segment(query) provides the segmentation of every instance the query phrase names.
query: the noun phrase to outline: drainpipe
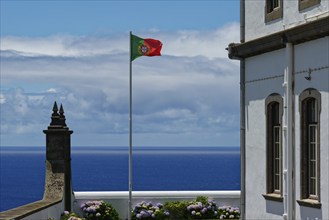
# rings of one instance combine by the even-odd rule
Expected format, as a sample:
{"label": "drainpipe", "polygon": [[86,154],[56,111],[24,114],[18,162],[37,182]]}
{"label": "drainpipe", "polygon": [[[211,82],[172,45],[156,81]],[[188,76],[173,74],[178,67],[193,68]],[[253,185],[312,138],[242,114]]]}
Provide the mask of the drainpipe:
{"label": "drainpipe", "polygon": [[284,99],[284,127],[283,125],[284,133],[284,167],[283,171],[284,181],[284,210],[283,219],[295,220],[294,205],[295,196],[294,189],[294,177],[293,179],[294,163],[293,129],[294,125],[293,116],[294,112],[293,97],[293,92],[294,80],[293,76],[294,58],[294,48],[292,43],[288,42],[286,36],[283,37],[283,42],[286,46],[286,64],[284,81],[283,86],[285,88]]}
{"label": "drainpipe", "polygon": [[[245,85],[245,59],[241,57],[240,62],[240,162],[241,176],[240,185],[241,189],[240,208],[241,219],[246,219],[245,215],[246,209],[245,210],[246,196],[245,197],[246,190],[245,184],[246,180],[246,174],[245,163],[246,159],[245,140]],[[241,43],[245,43],[245,0],[240,0],[240,39]]]}

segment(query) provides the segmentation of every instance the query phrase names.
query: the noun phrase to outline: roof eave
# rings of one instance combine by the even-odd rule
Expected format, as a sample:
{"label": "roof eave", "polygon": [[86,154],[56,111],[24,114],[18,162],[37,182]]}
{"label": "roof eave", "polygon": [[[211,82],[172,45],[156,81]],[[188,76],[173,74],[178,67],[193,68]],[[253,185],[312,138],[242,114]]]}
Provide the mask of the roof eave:
{"label": "roof eave", "polygon": [[229,53],[228,55],[230,59],[238,59],[251,57],[257,55],[276,50],[280,49],[285,47],[285,42],[289,42],[294,44],[298,44],[328,36],[329,36],[329,16],[304,24],[288,29],[263,37],[242,43],[230,43],[227,49]]}

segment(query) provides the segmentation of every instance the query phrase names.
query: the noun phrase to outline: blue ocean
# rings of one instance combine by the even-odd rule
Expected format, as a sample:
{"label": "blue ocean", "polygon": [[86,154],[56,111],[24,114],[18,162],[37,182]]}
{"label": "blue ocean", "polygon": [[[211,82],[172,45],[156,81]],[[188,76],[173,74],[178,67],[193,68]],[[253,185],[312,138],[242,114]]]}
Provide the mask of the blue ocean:
{"label": "blue ocean", "polygon": [[[133,190],[140,191],[185,190],[240,190],[240,151],[239,147],[134,147],[133,152]],[[0,166],[0,211],[6,210],[42,199],[43,195],[45,176],[45,147],[0,147]],[[72,147],[72,178],[74,191],[128,191],[128,147]]]}

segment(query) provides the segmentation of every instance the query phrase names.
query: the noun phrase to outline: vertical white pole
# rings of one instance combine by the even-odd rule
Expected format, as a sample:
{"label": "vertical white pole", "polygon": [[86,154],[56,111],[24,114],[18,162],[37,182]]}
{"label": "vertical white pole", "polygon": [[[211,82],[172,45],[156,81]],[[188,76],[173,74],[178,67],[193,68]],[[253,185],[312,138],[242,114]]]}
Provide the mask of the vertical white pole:
{"label": "vertical white pole", "polygon": [[283,217],[290,220],[295,219],[294,208],[294,189],[293,184],[294,157],[293,134],[293,115],[294,111],[293,106],[293,47],[292,43],[286,42],[286,55],[287,63],[285,71],[285,80],[284,84],[285,89],[284,100],[284,133],[284,168],[283,172],[284,176],[284,212]]}
{"label": "vertical white pole", "polygon": [[294,212],[294,202],[293,181],[294,159],[293,133],[293,116],[294,112],[293,103],[293,51],[293,45],[292,43],[288,43],[286,44],[287,56],[287,96],[288,98],[287,103],[288,107],[287,116],[287,133],[288,141],[287,139],[288,153],[288,162],[287,166],[288,170],[288,179],[287,177],[288,184],[287,182],[288,188],[288,213],[289,219],[295,219]]}
{"label": "vertical white pole", "polygon": [[130,48],[129,55],[130,67],[129,65],[130,70],[129,75],[129,98],[130,96],[129,103],[129,192],[128,211],[128,220],[131,220],[132,200],[132,62],[131,57],[132,47],[131,43],[132,33],[130,30],[130,36],[129,41],[130,46],[128,47]]}
{"label": "vertical white pole", "polygon": [[[245,126],[246,128],[245,114],[246,116],[245,105],[245,59],[240,59],[240,158],[241,162],[240,166],[241,172],[240,170],[241,178],[240,183],[241,187],[240,210],[241,215],[241,219],[246,219],[246,140],[245,136],[246,132]],[[245,43],[245,1],[247,0],[240,0],[240,39],[241,43]]]}

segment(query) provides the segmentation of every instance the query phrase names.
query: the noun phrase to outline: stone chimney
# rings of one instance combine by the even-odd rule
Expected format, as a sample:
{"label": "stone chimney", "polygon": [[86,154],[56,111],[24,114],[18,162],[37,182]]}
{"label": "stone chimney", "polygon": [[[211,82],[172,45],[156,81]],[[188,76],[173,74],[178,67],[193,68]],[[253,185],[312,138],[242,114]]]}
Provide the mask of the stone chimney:
{"label": "stone chimney", "polygon": [[71,148],[70,137],[73,132],[66,126],[65,119],[64,110],[61,104],[59,111],[58,110],[57,104],[55,101],[53,108],[53,112],[51,116],[51,121],[48,129],[43,131],[46,135],[46,175],[44,196],[43,199],[45,200],[64,199],[64,209],[71,212],[72,183],[71,176]]}

